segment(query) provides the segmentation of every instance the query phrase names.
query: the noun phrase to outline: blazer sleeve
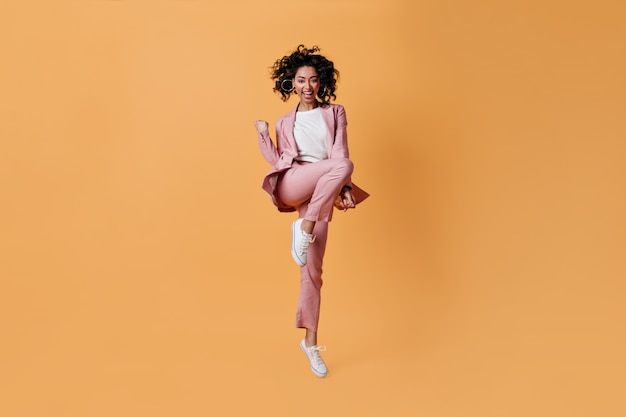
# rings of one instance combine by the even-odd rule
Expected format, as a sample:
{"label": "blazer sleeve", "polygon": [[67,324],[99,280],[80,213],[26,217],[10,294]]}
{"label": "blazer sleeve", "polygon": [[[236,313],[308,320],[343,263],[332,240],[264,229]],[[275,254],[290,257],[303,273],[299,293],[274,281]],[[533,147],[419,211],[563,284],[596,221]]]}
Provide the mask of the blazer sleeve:
{"label": "blazer sleeve", "polygon": [[[335,135],[331,155],[331,159],[338,158],[342,158],[349,159],[349,150],[347,142],[347,120],[345,110],[343,106],[337,104],[337,109],[335,119]],[[345,185],[353,187],[351,179],[350,177]]]}
{"label": "blazer sleeve", "polygon": [[345,110],[343,106],[337,105],[335,120],[335,135],[331,154],[331,158],[344,158],[349,159],[349,151],[347,141],[347,120]]}
{"label": "blazer sleeve", "polygon": [[261,152],[263,156],[270,165],[275,166],[279,159],[279,153],[270,136],[269,131],[266,131],[258,134],[258,139]]}

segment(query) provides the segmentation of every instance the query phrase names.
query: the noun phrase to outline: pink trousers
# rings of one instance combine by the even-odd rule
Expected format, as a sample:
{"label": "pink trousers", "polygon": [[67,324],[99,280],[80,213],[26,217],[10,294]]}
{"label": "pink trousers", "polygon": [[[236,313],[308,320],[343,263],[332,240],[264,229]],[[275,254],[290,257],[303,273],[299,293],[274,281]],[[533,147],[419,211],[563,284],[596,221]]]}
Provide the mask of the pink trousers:
{"label": "pink trousers", "polygon": [[316,222],[313,232],[315,240],[309,247],[307,263],[301,270],[301,283],[296,315],[296,327],[317,331],[319,321],[322,280],[322,267],[328,232],[328,223],[332,218],[334,203],[343,186],[347,184],[353,171],[353,163],[348,159],[329,159],[313,163],[294,162],[291,168],[284,172],[278,182],[277,189],[279,198],[285,203],[297,208],[299,217]]}

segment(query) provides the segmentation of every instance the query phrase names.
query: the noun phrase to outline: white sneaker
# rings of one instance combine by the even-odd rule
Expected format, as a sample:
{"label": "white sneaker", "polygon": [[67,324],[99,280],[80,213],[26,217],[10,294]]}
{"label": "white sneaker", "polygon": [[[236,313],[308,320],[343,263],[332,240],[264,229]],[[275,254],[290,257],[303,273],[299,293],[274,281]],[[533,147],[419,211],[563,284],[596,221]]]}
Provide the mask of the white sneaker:
{"label": "white sneaker", "polygon": [[307,264],[307,255],[309,246],[315,239],[312,234],[307,233],[301,229],[301,224],[304,219],[300,218],[292,222],[292,241],[291,250],[292,256],[297,264],[302,267]]}
{"label": "white sneaker", "polygon": [[309,360],[312,372],[319,377],[325,377],[327,374],[327,368],[324,362],[319,353],[321,351],[326,351],[326,347],[317,345],[306,347],[305,339],[301,339],[300,346],[302,350],[307,356]]}

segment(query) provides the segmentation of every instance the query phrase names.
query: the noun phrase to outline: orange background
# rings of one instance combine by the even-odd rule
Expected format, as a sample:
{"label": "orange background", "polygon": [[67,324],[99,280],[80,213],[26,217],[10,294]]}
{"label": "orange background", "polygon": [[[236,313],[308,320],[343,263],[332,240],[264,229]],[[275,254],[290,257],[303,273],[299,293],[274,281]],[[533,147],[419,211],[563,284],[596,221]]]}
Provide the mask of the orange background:
{"label": "orange background", "polygon": [[[272,1],[3,1],[0,5],[0,223],[0,416],[384,416],[626,416],[626,330],[626,259],[626,86],[625,7],[622,1],[448,1],[319,0],[314,2]],[[282,103],[272,92],[267,67],[301,43],[320,46],[342,73],[337,100],[346,107],[355,181],[373,195],[359,209],[334,217],[326,260],[320,343],[328,345],[329,376],[321,381],[312,375],[298,346],[302,332],[293,328],[299,271],[289,256],[289,225],[294,215],[279,215],[259,186],[268,167],[258,151],[253,120],[266,119],[272,124],[296,102]]]}

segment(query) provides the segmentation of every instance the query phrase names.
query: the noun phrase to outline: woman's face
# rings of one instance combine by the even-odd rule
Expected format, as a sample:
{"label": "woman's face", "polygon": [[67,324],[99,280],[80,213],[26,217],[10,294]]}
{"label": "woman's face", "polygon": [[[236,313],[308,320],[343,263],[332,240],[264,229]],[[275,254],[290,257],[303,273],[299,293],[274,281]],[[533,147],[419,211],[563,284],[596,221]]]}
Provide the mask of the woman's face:
{"label": "woman's face", "polygon": [[301,66],[297,71],[293,80],[293,84],[296,93],[300,98],[301,103],[311,105],[316,102],[316,97],[320,87],[320,83],[318,74],[315,68],[310,66]]}

